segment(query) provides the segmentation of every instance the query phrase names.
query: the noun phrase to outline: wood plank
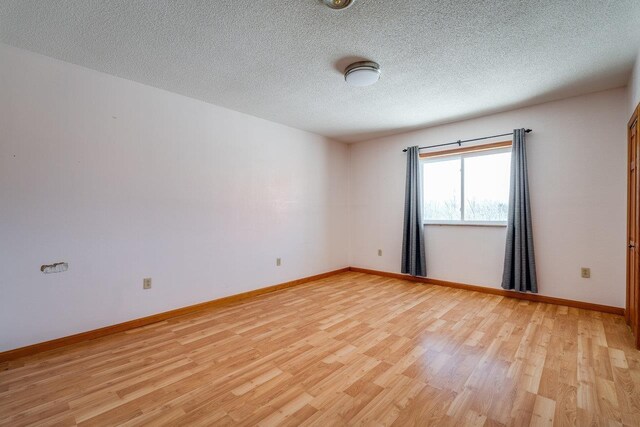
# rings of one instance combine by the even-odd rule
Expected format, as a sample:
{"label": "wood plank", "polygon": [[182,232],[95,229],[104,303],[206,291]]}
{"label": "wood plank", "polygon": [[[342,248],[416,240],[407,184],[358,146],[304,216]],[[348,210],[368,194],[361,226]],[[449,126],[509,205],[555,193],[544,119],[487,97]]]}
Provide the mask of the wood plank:
{"label": "wood plank", "polygon": [[82,343],[0,364],[0,426],[53,425],[311,425],[466,425],[489,426],[530,425],[637,425],[640,421],[640,354],[622,316],[532,301],[350,271],[283,290],[192,313]]}
{"label": "wood plank", "polygon": [[458,154],[474,152],[478,152],[495,149],[506,148],[512,146],[512,141],[503,141],[499,142],[485,144],[475,145],[453,149],[449,149],[422,153],[419,155],[421,158],[440,157],[442,156]]}
{"label": "wood plank", "polygon": [[355,267],[349,267],[350,271],[358,272],[411,281],[419,283],[425,283],[485,293],[530,301],[559,305],[620,315],[625,315],[625,309],[621,307],[616,307],[586,302],[565,299],[537,294],[527,293],[467,284],[436,279],[411,276],[404,274],[380,271]]}
{"label": "wood plank", "polygon": [[109,326],[64,337],[6,351],[0,353],[0,362],[6,361],[55,349],[81,342],[91,340],[166,320],[172,318],[217,307],[260,295],[277,291],[313,281],[322,279],[348,270],[348,267],[333,271],[254,290],[217,299],[148,316]]}

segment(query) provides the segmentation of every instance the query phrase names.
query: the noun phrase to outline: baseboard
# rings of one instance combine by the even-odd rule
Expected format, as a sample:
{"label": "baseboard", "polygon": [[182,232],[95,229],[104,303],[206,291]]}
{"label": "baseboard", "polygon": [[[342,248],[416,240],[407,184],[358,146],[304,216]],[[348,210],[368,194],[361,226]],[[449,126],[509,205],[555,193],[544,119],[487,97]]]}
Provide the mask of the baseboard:
{"label": "baseboard", "polygon": [[166,320],[172,318],[220,306],[244,299],[284,289],[329,277],[336,274],[349,271],[349,266],[340,269],[283,283],[242,293],[221,298],[148,316],[109,326],[47,341],[6,351],[0,353],[0,362],[3,362],[23,357],[98,338]]}
{"label": "baseboard", "polygon": [[511,298],[566,306],[620,315],[624,315],[624,308],[603,305],[540,295],[479,286],[428,278],[417,277],[403,274],[380,271],[356,267],[346,267],[340,269],[283,283],[221,298],[137,319],[40,343],[5,351],[0,353],[0,363],[90,340],[121,332],[184,315],[228,304],[248,298],[288,288],[329,277],[336,274],[351,271],[404,280],[492,294]]}
{"label": "baseboard", "polygon": [[350,267],[350,271],[363,273],[411,281],[431,284],[472,291],[480,292],[518,299],[566,306],[602,312],[619,315],[624,315],[624,308],[597,304],[546,296],[538,294],[526,293],[486,287],[484,286],[472,285],[429,278],[417,277],[404,274],[387,272],[354,267]]}

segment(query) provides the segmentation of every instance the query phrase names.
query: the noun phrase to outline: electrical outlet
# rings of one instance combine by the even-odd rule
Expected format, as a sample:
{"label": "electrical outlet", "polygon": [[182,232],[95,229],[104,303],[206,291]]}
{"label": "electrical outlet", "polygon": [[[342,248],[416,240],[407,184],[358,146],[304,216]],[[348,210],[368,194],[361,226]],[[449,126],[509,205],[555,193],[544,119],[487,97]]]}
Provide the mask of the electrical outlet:
{"label": "electrical outlet", "polygon": [[378,256],[382,256],[382,249],[378,249]]}
{"label": "electrical outlet", "polygon": [[276,261],[276,266],[281,266],[281,258],[277,258]]}
{"label": "electrical outlet", "polygon": [[584,267],[582,268],[581,269],[581,277],[584,278],[589,278],[591,277],[591,273],[590,268],[586,268]]}
{"label": "electrical outlet", "polygon": [[152,279],[150,278],[144,278],[143,281],[143,289],[151,289],[152,287]]}

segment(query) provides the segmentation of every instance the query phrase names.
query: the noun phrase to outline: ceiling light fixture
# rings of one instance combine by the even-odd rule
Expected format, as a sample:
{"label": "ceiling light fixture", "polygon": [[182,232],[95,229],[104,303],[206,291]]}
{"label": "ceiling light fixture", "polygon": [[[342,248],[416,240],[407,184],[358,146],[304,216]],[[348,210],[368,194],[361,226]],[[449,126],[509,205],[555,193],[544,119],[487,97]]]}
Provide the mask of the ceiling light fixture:
{"label": "ceiling light fixture", "polygon": [[336,10],[340,10],[345,9],[352,5],[354,1],[355,0],[322,0],[323,3],[330,8]]}
{"label": "ceiling light fixture", "polygon": [[360,61],[362,62],[357,62],[350,65],[346,68],[344,75],[346,83],[352,86],[358,87],[369,86],[377,82],[379,79],[381,71],[379,64],[371,61]]}

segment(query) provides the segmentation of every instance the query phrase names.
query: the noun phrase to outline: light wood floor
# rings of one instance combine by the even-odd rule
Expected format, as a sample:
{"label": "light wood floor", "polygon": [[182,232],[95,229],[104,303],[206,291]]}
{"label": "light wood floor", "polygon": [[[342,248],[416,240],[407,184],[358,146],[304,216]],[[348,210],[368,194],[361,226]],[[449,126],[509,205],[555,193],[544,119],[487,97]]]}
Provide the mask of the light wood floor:
{"label": "light wood floor", "polygon": [[632,348],[632,340],[621,316],[507,298],[350,272],[224,307],[163,322],[40,355],[0,365],[0,424],[13,426],[41,424],[79,425],[321,425],[461,425],[484,426],[511,425],[640,425],[640,353]]}

